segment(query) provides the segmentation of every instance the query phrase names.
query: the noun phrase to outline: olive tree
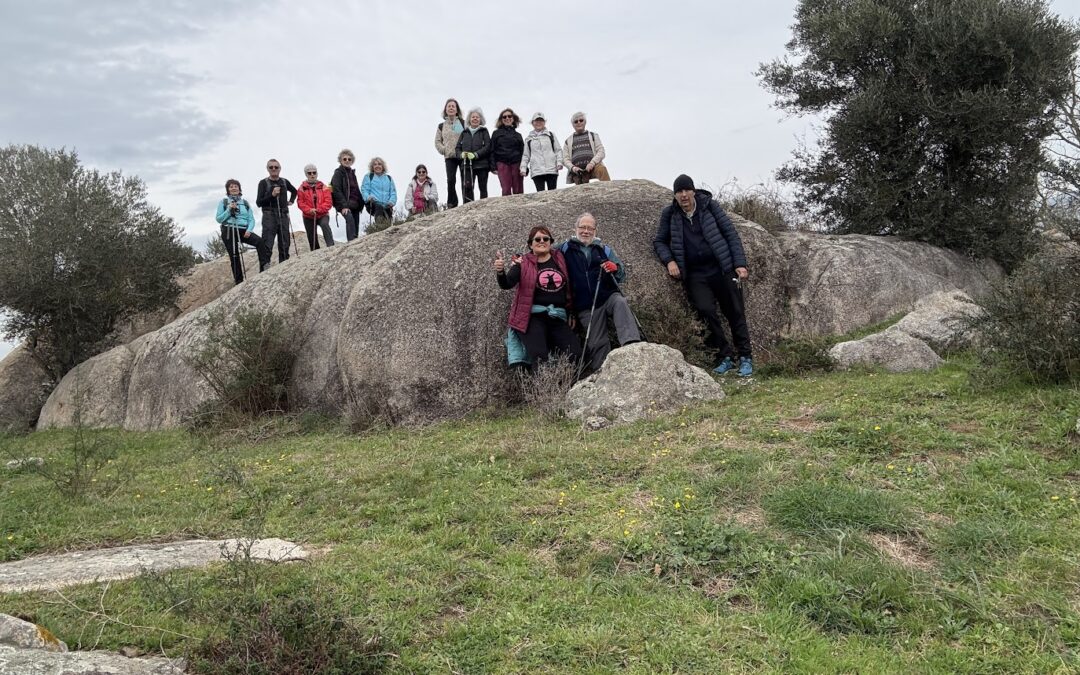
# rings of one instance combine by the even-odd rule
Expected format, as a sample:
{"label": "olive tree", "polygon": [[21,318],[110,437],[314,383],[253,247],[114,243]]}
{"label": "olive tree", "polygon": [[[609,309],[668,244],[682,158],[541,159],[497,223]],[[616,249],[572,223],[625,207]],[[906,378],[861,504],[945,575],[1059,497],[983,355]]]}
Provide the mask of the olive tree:
{"label": "olive tree", "polygon": [[839,233],[894,234],[995,258],[1010,265],[1019,259],[1033,220],[1038,176],[1043,164],[1043,142],[1054,130],[1056,104],[1068,90],[1078,37],[1077,28],[1051,13],[1046,3],[1038,0],[800,0],[786,58],[762,65],[758,73],[765,86],[778,96],[778,106],[795,114],[821,114],[824,119],[819,146],[802,148],[777,176],[797,184],[801,204],[814,210],[826,228]]}
{"label": "olive tree", "polygon": [[5,261],[0,266],[0,306],[4,311],[3,326],[6,337],[24,339],[35,358],[57,379],[77,364],[107,347],[117,323],[135,314],[171,306],[180,292],[176,277],[193,265],[193,251],[181,242],[179,226],[147,201],[145,185],[136,177],[125,177],[118,172],[104,173],[80,165],[76,152],[19,145],[0,148],[0,253]]}

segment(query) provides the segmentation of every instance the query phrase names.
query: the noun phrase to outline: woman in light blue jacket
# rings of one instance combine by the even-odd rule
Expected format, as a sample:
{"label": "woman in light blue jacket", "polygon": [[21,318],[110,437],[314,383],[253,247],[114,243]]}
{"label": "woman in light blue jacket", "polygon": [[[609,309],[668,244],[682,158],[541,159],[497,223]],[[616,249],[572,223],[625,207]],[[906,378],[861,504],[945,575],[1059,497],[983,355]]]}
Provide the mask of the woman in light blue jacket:
{"label": "woman in light blue jacket", "polygon": [[255,226],[255,219],[249,203],[242,197],[241,184],[235,179],[228,179],[225,184],[227,195],[218,205],[215,219],[221,226],[221,236],[229,257],[234,278],[237,285],[245,280],[245,270],[241,256],[243,244],[254,246],[258,256],[260,273],[270,264],[271,256],[270,247],[253,230]]}
{"label": "woman in light blue jacket", "polygon": [[392,177],[387,174],[385,161],[379,157],[373,157],[369,163],[369,173],[365,175],[361,188],[361,194],[368,211],[374,218],[378,229],[383,229],[393,222],[393,214],[397,200],[396,189]]}

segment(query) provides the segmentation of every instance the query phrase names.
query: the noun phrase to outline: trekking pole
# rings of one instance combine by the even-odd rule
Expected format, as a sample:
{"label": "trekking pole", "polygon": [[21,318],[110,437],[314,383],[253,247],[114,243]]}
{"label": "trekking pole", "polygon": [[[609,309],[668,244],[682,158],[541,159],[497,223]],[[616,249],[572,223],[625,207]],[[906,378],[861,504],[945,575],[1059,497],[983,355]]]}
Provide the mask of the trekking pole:
{"label": "trekking pole", "polygon": [[[648,342],[645,332],[635,313],[631,312],[634,317],[637,328],[639,332],[640,340],[643,342]],[[618,292],[625,297],[626,294],[622,291],[621,287],[614,275],[610,275],[613,283],[617,291]]]}
{"label": "trekking pole", "polygon": [[242,281],[246,281],[246,265],[240,250],[239,239],[239,232],[236,227],[232,227],[232,238],[234,257],[240,260],[242,268]]}
{"label": "trekking pole", "polygon": [[583,371],[585,362],[585,356],[588,350],[589,337],[592,329],[595,318],[594,313],[597,299],[602,280],[603,269],[599,271],[596,288],[592,302],[592,306],[590,310],[590,319],[587,327],[584,346],[582,352],[582,358],[580,359],[577,371],[575,375],[575,380],[579,379]]}

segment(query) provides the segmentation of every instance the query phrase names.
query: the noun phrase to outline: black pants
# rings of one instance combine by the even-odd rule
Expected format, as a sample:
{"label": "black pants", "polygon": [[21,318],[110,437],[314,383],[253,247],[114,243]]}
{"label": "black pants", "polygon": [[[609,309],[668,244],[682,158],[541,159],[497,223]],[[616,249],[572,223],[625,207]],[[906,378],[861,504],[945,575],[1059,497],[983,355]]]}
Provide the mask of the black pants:
{"label": "black pants", "polygon": [[737,353],[740,357],[752,357],[751,344],[741,288],[733,279],[735,275],[733,271],[729,274],[718,273],[710,275],[691,274],[687,276],[685,286],[688,300],[709,330],[705,343],[716,350],[719,360],[733,355],[732,348],[727,342],[722,324],[719,319],[717,305],[730,326]]}
{"label": "black pants", "polygon": [[266,240],[268,247],[272,248],[277,238],[278,263],[283,262],[289,258],[291,239],[291,225],[288,210],[263,209],[262,218],[262,239]]}
{"label": "black pants", "polygon": [[327,240],[327,246],[333,246],[334,242],[329,227],[329,216],[325,215],[317,219],[307,217],[302,217],[303,224],[309,244],[309,250],[320,250],[320,245],[316,227],[322,229]]}
{"label": "black pants", "polygon": [[581,357],[581,345],[578,337],[564,320],[545,314],[532,314],[525,333],[521,335],[522,342],[534,366],[545,361],[551,356],[561,353],[569,355],[575,366]]}
{"label": "black pants", "polygon": [[556,190],[558,174],[546,174],[548,175],[536,176],[532,178],[537,192],[548,190]]}
{"label": "black pants", "polygon": [[253,232],[249,233],[247,237],[243,237],[243,230],[233,227],[221,226],[221,237],[229,257],[235,283],[240,284],[245,280],[245,271],[242,259],[242,246],[247,245],[254,246],[258,256],[260,273],[271,262],[271,251],[269,245],[260,237]]}
{"label": "black pants", "polygon": [[458,204],[458,198],[456,188],[457,175],[461,164],[461,160],[454,158],[445,158],[445,164],[447,183],[447,199],[446,204],[447,208],[455,208]]}
{"label": "black pants", "polygon": [[[488,185],[489,169],[483,169],[475,168],[473,171],[474,178],[473,182],[475,186],[479,188],[480,199],[484,199],[488,197]],[[462,203],[468,203],[474,200],[474,187],[466,182],[463,166],[462,171]]]}
{"label": "black pants", "polygon": [[351,241],[355,239],[359,236],[359,226],[360,206],[358,203],[355,207],[349,206],[349,213],[340,213],[345,220],[346,237],[347,241]]}
{"label": "black pants", "polygon": [[373,202],[369,202],[366,206],[368,213],[372,215],[376,222],[381,225],[385,223],[393,223],[393,209],[384,205]]}

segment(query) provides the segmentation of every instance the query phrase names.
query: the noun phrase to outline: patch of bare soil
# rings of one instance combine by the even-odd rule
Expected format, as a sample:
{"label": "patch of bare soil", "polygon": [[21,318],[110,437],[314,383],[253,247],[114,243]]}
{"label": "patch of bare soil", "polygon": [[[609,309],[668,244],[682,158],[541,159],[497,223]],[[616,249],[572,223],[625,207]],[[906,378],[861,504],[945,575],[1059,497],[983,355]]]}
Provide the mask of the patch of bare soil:
{"label": "patch of bare soil", "polygon": [[764,512],[758,506],[748,506],[736,511],[732,515],[732,519],[739,525],[751,529],[757,529],[764,528],[766,524],[766,518]]}
{"label": "patch of bare soil", "polygon": [[880,533],[872,533],[866,538],[879,553],[906,568],[927,571],[933,568],[933,563],[917,545],[896,535],[888,535]]}

